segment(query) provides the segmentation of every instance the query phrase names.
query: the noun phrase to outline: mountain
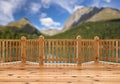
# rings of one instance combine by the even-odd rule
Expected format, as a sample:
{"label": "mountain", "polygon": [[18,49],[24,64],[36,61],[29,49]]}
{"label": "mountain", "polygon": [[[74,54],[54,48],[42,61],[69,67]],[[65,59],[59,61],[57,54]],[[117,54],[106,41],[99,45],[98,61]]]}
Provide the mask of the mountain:
{"label": "mountain", "polygon": [[115,19],[119,19],[120,17],[120,10],[115,9],[106,7],[107,8],[104,8],[100,9],[100,11],[89,19],[88,21],[94,21],[92,22],[99,21],[103,21]]}
{"label": "mountain", "polygon": [[61,30],[53,29],[49,29],[47,30],[42,30],[40,31],[42,34],[52,36],[57,34],[61,32]]}
{"label": "mountain", "polygon": [[24,18],[20,19],[20,20],[16,22],[12,22],[8,23],[7,27],[8,26],[13,27],[14,26],[15,27],[22,28],[26,25],[28,24],[32,26],[30,21],[26,18]]}
{"label": "mountain", "polygon": [[44,38],[48,38],[52,39],[54,38],[61,39],[77,39],[75,38],[79,35],[82,35],[80,36],[84,39],[94,39],[95,36],[99,36],[101,40],[102,39],[120,39],[120,19],[116,19],[116,20],[103,21],[91,22],[85,22],[81,23],[74,27],[73,27],[70,29],[64,32],[57,34],[53,36],[46,37]]}
{"label": "mountain", "polygon": [[63,31],[65,31],[74,26],[78,24],[87,20],[98,12],[99,12],[99,9],[95,7],[82,7],[84,8],[77,9],[70,17],[65,24],[64,27]]}
{"label": "mountain", "polygon": [[15,22],[11,22],[4,26],[0,26],[0,32],[2,35],[1,34],[0,38],[16,38],[16,34],[18,39],[19,38],[24,35],[25,36],[28,38],[32,38],[37,37],[41,34],[39,30],[33,26],[31,22],[27,19],[25,18],[23,18]]}
{"label": "mountain", "polygon": [[100,8],[92,7],[82,7],[84,8],[77,9],[70,17],[65,24],[63,30],[63,32],[70,29],[71,28],[72,28],[77,25],[84,22],[92,22],[95,21],[93,22],[98,21],[105,21],[109,20],[118,19],[120,18],[120,10],[115,9],[106,7],[102,8],[98,9]]}
{"label": "mountain", "polygon": [[84,7],[80,9],[77,9],[67,21],[64,26],[64,27],[61,31],[57,30],[57,31],[53,29],[54,30],[47,30],[41,31],[42,33],[48,35],[52,36],[65,31],[74,26],[80,23],[85,21],[95,14],[99,11],[99,9],[95,7]]}

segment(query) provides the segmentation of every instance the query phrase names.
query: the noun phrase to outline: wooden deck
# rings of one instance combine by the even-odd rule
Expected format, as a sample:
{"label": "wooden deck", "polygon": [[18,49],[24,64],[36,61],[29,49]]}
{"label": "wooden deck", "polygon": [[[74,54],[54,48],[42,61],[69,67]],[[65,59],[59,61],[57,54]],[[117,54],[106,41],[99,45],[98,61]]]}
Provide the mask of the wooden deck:
{"label": "wooden deck", "polygon": [[69,66],[61,65],[63,66],[57,65],[45,65],[40,67],[39,65],[33,65],[27,64],[23,66],[20,64],[16,64],[0,65],[0,84],[120,84],[120,64],[116,64],[100,63],[102,62],[98,63],[91,62],[91,63],[84,64],[80,67],[76,66]]}

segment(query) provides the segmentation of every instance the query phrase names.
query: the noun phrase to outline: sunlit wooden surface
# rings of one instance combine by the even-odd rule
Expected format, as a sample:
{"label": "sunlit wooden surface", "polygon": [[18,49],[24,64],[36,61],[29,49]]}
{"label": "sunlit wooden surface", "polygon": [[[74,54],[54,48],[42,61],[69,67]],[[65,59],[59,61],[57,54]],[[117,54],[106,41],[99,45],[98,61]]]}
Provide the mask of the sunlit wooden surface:
{"label": "sunlit wooden surface", "polygon": [[2,67],[0,63],[0,84],[120,84],[120,64],[116,64],[102,63],[103,62],[97,63],[92,62],[90,63],[82,64],[81,68],[75,65],[76,66],[56,65],[46,65],[42,66],[36,65],[27,64],[23,66],[20,64],[14,64],[2,65]]}

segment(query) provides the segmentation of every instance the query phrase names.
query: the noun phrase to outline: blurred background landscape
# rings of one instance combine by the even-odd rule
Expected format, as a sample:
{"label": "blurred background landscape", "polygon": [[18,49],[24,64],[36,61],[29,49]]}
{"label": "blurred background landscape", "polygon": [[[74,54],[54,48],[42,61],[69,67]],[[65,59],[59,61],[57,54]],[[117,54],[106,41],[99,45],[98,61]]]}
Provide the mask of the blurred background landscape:
{"label": "blurred background landscape", "polygon": [[45,36],[45,38],[51,38],[49,39],[56,38],[75,38],[79,35],[81,35],[83,39],[84,38],[88,38],[90,39],[95,37],[93,36],[98,36],[102,39],[119,39],[120,37],[120,9],[119,4],[120,6],[120,1],[118,0],[70,0],[72,1],[66,0],[30,0],[32,1],[26,0],[0,0],[0,39],[19,39],[22,37],[20,36],[25,36],[28,38],[37,38],[41,35]]}

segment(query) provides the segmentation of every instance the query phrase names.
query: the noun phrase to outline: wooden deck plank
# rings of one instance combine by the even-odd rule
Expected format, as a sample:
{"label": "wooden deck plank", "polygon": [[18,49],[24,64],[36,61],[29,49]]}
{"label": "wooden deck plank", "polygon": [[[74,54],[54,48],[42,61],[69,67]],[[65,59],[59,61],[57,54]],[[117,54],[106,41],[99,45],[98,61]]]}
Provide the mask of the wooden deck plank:
{"label": "wooden deck plank", "polygon": [[[0,84],[92,84],[94,83],[86,82],[79,82],[81,83],[77,82],[73,82],[67,81],[69,82],[0,82]],[[114,84],[118,84],[120,83],[116,83]],[[112,84],[111,82],[110,84]]]}
{"label": "wooden deck plank", "polygon": [[19,64],[15,64],[1,65],[0,63],[0,84],[9,84],[7,83],[16,84],[70,84],[105,84],[119,84],[120,80],[120,64],[114,64],[104,63],[102,62],[98,63],[90,62],[92,63],[86,63],[81,65],[83,66],[70,66],[50,65],[44,65],[43,67],[38,65],[33,65],[27,64],[23,66],[23,65]]}

